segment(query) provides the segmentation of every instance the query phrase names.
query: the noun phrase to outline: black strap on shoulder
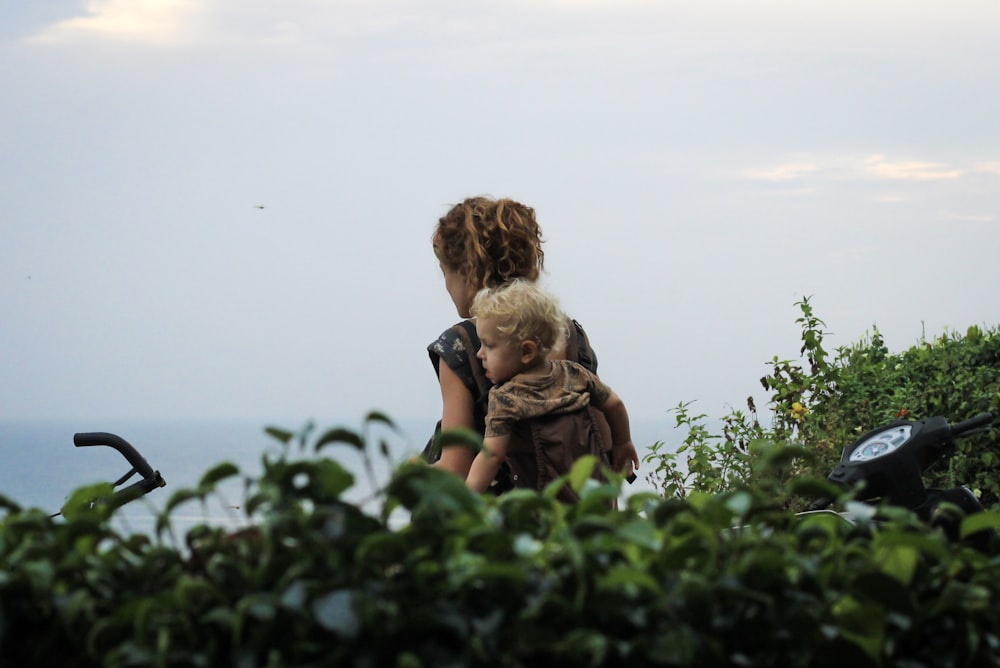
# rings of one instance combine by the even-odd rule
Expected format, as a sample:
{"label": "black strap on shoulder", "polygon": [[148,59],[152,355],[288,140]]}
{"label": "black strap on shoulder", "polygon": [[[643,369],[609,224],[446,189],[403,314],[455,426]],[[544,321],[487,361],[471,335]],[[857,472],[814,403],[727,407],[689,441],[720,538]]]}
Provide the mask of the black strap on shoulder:
{"label": "black strap on shoulder", "polygon": [[593,373],[597,374],[597,356],[589,344],[589,340],[582,326],[576,319],[571,320],[572,326],[569,333],[569,339],[567,349],[567,359],[577,362]]}
{"label": "black strap on shoulder", "polygon": [[[464,329],[470,340],[473,344],[478,344],[479,342],[478,336],[474,322],[470,320],[462,320],[457,325]],[[476,350],[471,352],[475,354]]]}
{"label": "black strap on shoulder", "polygon": [[476,356],[481,345],[474,323],[470,320],[463,320],[455,326],[464,330],[466,337],[465,345],[469,364],[469,380],[475,387],[470,387],[475,403],[480,406],[484,416],[489,391],[493,384],[486,377],[481,365]]}

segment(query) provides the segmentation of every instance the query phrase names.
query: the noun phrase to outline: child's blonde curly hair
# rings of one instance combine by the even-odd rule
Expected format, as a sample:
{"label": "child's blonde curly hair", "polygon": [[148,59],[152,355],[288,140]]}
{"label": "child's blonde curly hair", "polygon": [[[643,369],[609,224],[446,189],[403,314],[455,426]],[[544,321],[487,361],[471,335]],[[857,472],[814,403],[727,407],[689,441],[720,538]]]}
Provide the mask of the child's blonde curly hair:
{"label": "child's blonde curly hair", "polygon": [[566,337],[566,318],[555,297],[531,281],[523,279],[515,279],[495,288],[487,288],[479,291],[473,299],[470,312],[474,318],[490,318],[494,320],[499,334],[512,342],[530,340],[536,342],[543,357],[560,344]]}

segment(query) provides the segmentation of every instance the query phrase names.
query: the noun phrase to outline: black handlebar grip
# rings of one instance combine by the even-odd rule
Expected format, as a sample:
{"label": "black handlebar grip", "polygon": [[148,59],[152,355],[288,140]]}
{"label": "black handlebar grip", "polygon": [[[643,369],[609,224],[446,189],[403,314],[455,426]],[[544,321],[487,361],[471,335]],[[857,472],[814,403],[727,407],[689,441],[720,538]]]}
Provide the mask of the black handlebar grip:
{"label": "black handlebar grip", "polygon": [[977,428],[987,426],[992,422],[993,418],[992,414],[988,413],[982,413],[973,417],[955,424],[951,425],[951,431],[952,435],[957,436]]}
{"label": "black handlebar grip", "polygon": [[113,448],[122,454],[125,458],[143,478],[153,478],[156,474],[146,460],[137,452],[135,448],[124,439],[114,434],[103,432],[90,432],[86,433],[76,433],[73,438],[75,447],[85,447],[99,445],[105,445]]}

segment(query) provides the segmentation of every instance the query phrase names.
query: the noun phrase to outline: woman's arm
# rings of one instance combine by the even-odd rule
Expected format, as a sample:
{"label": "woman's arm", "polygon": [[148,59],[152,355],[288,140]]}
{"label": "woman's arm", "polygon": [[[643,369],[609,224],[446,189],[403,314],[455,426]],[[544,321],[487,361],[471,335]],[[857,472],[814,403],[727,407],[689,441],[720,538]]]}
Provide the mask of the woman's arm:
{"label": "woman's arm", "polygon": [[488,490],[506,456],[507,449],[509,444],[510,435],[491,437],[484,439],[484,450],[476,455],[467,478],[467,486],[471,489],[481,493]]}
{"label": "woman's arm", "polygon": [[[443,362],[439,368],[439,380],[442,397],[442,410],[441,429],[446,430],[461,427],[475,429],[473,413],[474,400],[471,393],[456,373]],[[475,455],[474,451],[463,445],[453,445],[442,448],[441,457],[433,465],[454,473],[464,479],[467,477]]]}

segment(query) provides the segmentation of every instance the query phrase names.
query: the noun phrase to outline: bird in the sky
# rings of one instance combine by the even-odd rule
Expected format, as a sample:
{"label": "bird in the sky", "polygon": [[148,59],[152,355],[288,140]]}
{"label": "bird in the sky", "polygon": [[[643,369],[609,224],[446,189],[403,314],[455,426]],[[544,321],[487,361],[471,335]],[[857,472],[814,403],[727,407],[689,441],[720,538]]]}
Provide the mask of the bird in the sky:
{"label": "bird in the sky", "polygon": [[266,207],[264,205],[256,204],[258,205],[254,205],[254,207],[262,210]]}

